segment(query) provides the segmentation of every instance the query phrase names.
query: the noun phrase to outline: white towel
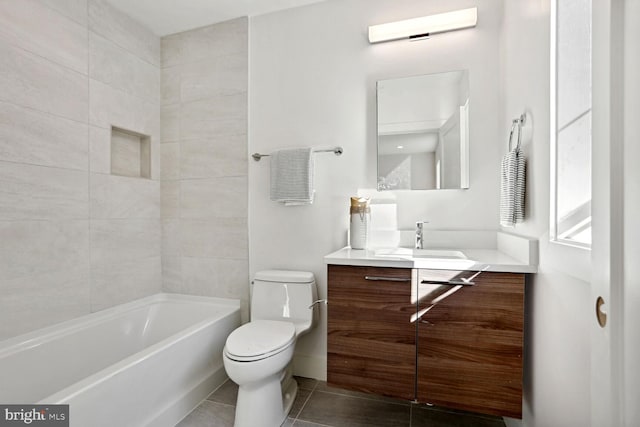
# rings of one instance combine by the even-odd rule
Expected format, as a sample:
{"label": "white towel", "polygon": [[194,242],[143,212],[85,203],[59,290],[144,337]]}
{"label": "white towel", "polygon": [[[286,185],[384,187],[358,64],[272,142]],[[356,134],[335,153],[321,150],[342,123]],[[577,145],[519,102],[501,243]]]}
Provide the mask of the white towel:
{"label": "white towel", "polygon": [[502,160],[501,167],[500,209],[500,225],[508,227],[514,227],[516,223],[524,221],[525,179],[525,158],[521,151],[516,147],[505,155]]}
{"label": "white towel", "polygon": [[271,200],[288,205],[299,205],[312,204],[314,196],[313,173],[313,152],[311,148],[301,148],[297,149],[279,150],[271,154],[271,179],[270,196]]}

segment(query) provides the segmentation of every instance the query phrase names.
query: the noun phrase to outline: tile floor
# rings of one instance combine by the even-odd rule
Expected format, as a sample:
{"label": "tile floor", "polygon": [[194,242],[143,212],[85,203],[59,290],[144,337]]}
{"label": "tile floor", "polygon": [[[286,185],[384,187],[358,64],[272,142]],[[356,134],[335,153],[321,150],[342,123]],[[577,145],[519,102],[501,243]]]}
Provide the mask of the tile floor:
{"label": "tile floor", "polygon": [[[306,378],[296,377],[300,389],[284,427],[428,427],[506,427],[501,418],[485,416],[415,404],[409,402],[330,387],[324,382]],[[175,427],[233,427],[237,387],[232,381],[228,380],[214,392],[182,421]]]}

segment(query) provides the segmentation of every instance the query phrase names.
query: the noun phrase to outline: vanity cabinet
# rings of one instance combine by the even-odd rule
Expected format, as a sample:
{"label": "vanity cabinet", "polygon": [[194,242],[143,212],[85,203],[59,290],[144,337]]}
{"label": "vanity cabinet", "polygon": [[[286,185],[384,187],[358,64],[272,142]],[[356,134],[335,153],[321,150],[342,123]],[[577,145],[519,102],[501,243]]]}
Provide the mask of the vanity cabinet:
{"label": "vanity cabinet", "polygon": [[524,274],[484,272],[469,280],[474,273],[442,270],[418,270],[418,319],[417,358],[417,401],[479,413],[521,418],[522,402],[524,300]]}
{"label": "vanity cabinet", "polygon": [[328,354],[327,380],[330,385],[480,413],[521,418],[524,305],[524,273],[483,272],[470,279],[477,272],[328,265]]}
{"label": "vanity cabinet", "polygon": [[404,268],[387,268],[329,265],[328,270],[328,327],[327,382],[331,385],[349,389],[413,400],[415,396],[416,342],[416,323],[411,321],[415,313],[415,299],[412,300],[412,270]]}

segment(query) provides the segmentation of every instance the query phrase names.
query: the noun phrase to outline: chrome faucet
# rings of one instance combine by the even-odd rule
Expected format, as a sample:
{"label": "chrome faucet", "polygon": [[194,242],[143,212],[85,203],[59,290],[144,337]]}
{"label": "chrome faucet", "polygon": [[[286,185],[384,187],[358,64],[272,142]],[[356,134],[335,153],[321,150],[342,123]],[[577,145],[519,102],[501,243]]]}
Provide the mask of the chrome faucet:
{"label": "chrome faucet", "polygon": [[418,249],[423,249],[423,228],[424,224],[428,223],[428,221],[418,221],[416,222],[415,243],[415,248]]}

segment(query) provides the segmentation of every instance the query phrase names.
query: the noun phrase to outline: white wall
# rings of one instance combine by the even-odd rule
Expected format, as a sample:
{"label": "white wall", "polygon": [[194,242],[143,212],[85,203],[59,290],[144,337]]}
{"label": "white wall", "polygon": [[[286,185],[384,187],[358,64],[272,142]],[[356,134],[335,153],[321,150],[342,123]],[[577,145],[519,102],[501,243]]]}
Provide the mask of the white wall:
{"label": "white wall", "polygon": [[[0,2],[0,191],[0,340],[156,292],[160,291],[160,221],[159,140],[160,40],[149,31],[100,0],[62,2],[23,0]],[[110,129],[111,125],[151,136],[151,180],[110,175]]]}
{"label": "white wall", "polygon": [[[510,232],[540,238],[540,257],[539,274],[533,275],[527,286],[526,303],[525,382],[523,425],[530,427],[590,426],[590,323],[592,319],[589,283],[582,278],[573,277],[562,270],[568,260],[558,255],[557,248],[548,243],[549,215],[549,1],[529,0],[520,2],[505,2],[505,9],[502,42],[504,71],[504,115],[502,123],[502,134],[507,134],[512,119],[527,111],[527,121],[523,141],[523,145],[527,160],[527,172],[526,221]],[[506,151],[506,140],[501,149]],[[590,276],[587,270],[583,276]]]}
{"label": "white wall", "polygon": [[[276,149],[290,147],[340,145],[344,147],[344,155],[320,154],[316,156],[316,198],[313,206],[283,207],[269,201],[269,162],[249,163],[249,229],[250,273],[267,268],[311,270],[317,277],[320,297],[326,297],[326,271],[323,256],[346,245],[349,199],[360,188],[376,188],[376,139],[375,82],[381,79],[454,70],[469,69],[471,100],[471,189],[463,190],[397,193],[400,228],[411,228],[418,219],[429,219],[433,228],[497,229],[500,149],[502,137],[498,125],[502,112],[500,93],[499,39],[503,0],[477,2],[465,0],[441,1],[404,0],[391,2],[382,0],[330,0],[322,3],[252,18],[250,22],[250,101],[249,152],[268,153]],[[474,6],[479,8],[478,28],[435,36],[423,42],[399,42],[370,45],[367,40],[368,25]],[[323,311],[319,326],[297,344],[297,372],[323,379],[326,368],[326,315]]]}
{"label": "white wall", "polygon": [[638,309],[640,302],[640,265],[637,261],[640,257],[640,223],[637,216],[640,209],[640,170],[637,165],[637,161],[640,157],[640,146],[637,139],[640,129],[640,83],[637,78],[637,71],[640,66],[640,50],[637,45],[640,38],[640,27],[636,24],[640,18],[640,1],[627,1],[625,5],[624,15],[625,19],[625,115],[624,119],[625,129],[625,159],[624,218],[625,236],[630,236],[624,240],[624,275],[625,279],[624,302],[624,344],[624,386],[625,426],[630,427],[635,426],[640,418],[640,371],[637,366],[640,355],[640,322]]}

